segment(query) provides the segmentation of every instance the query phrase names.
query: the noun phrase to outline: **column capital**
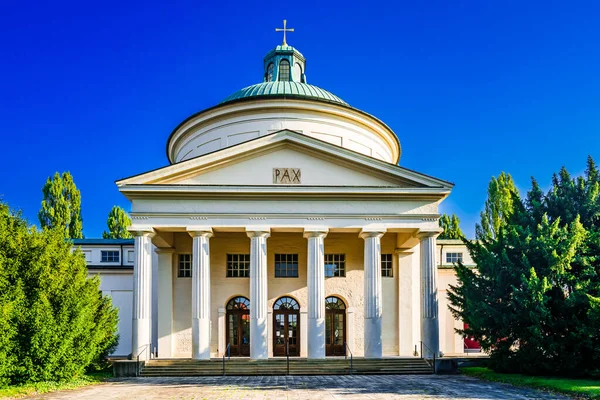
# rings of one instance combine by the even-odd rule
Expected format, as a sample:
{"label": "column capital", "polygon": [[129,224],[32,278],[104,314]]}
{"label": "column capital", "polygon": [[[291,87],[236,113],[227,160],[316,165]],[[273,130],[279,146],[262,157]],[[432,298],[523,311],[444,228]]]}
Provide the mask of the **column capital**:
{"label": "column capital", "polygon": [[246,233],[249,238],[257,237],[261,237],[268,238],[270,235],[270,227],[260,226],[262,227],[246,227]]}
{"label": "column capital", "polygon": [[317,237],[325,238],[328,234],[329,228],[325,227],[307,227],[304,229],[303,236],[304,238]]}
{"label": "column capital", "polygon": [[186,230],[191,237],[195,237],[202,236],[209,238],[213,236],[213,234],[212,227],[202,226],[198,226],[196,227],[186,227]]}
{"label": "column capital", "polygon": [[438,229],[425,230],[421,230],[415,235],[418,239],[431,238],[437,238],[443,231],[442,227]]}
{"label": "column capital", "polygon": [[386,232],[386,228],[363,228],[358,236],[364,239],[368,238],[375,237],[381,238]]}
{"label": "column capital", "polygon": [[154,237],[156,233],[152,227],[129,227],[128,230],[134,237],[144,236],[145,237],[150,237],[150,238]]}

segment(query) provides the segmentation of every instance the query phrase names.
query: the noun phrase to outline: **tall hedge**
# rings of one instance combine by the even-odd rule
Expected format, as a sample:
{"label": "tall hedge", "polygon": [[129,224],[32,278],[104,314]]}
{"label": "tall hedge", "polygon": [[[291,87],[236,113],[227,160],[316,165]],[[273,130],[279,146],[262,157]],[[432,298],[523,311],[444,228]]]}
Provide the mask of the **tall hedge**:
{"label": "tall hedge", "polygon": [[7,204],[0,202],[0,385],[51,380],[66,380],[82,374],[86,368],[104,356],[117,345],[117,334],[118,312],[112,305],[110,298],[102,296],[99,278],[88,278],[85,259],[80,251],[72,252],[72,242],[66,238],[64,231],[48,229],[41,231],[27,223],[20,214],[12,211]]}

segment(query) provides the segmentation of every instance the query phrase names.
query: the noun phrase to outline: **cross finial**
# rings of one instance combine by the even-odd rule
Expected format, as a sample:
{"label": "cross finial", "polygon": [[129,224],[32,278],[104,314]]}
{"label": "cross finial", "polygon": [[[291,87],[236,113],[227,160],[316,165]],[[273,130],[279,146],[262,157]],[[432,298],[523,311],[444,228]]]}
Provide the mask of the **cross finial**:
{"label": "cross finial", "polygon": [[286,32],[294,32],[294,28],[286,28],[287,22],[288,21],[284,19],[283,22],[283,28],[276,28],[275,32],[283,32],[283,44],[284,46],[287,45],[286,38]]}

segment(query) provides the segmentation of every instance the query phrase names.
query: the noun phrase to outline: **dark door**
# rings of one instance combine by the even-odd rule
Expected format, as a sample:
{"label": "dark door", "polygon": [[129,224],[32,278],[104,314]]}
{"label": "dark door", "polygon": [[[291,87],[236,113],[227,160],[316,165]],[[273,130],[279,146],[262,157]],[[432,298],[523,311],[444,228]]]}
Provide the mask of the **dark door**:
{"label": "dark door", "polygon": [[250,325],[249,300],[244,297],[236,297],[229,302],[227,306],[226,320],[227,320],[226,338],[230,353],[231,356],[250,356]]}
{"label": "dark door", "polygon": [[286,356],[286,346],[289,346],[289,356],[300,356],[299,326],[300,316],[298,303],[292,297],[282,297],[274,303],[273,348],[274,356]]}
{"label": "dark door", "polygon": [[341,356],[345,355],[346,331],[346,308],[344,302],[340,299],[336,297],[328,297],[326,300],[325,336],[326,354],[328,356]]}

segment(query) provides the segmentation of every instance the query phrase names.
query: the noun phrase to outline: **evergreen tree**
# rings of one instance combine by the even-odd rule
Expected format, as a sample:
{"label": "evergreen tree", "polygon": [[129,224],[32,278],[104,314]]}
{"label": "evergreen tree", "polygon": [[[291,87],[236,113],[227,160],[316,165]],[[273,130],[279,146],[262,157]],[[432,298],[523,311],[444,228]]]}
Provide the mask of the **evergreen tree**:
{"label": "evergreen tree", "polygon": [[104,231],[102,235],[104,239],[121,239],[132,238],[131,233],[126,229],[131,225],[132,221],[126,212],[121,207],[117,206],[113,206],[109,213],[107,222],[108,228],[108,232]]}
{"label": "evergreen tree", "polygon": [[85,259],[81,251],[71,252],[72,243],[66,238],[64,229],[45,229],[41,231],[27,224],[18,213],[13,213],[5,203],[0,204],[0,384],[70,379],[83,373],[86,368],[116,346],[118,313],[108,297],[101,296],[99,277],[89,278]]}
{"label": "evergreen tree", "polygon": [[67,238],[83,238],[81,208],[81,196],[69,172],[64,172],[61,176],[57,171],[53,177],[48,178],[42,190],[44,197],[42,201],[42,207],[38,215],[40,223],[42,228],[55,229],[63,230]]}
{"label": "evergreen tree", "polygon": [[443,214],[439,220],[439,224],[442,229],[443,227],[443,232],[439,235],[439,239],[460,239],[465,236],[460,228],[460,221],[458,217],[453,213],[451,217],[447,214]]}
{"label": "evergreen tree", "polygon": [[[492,180],[481,226],[477,226],[475,242],[464,241],[477,266],[477,272],[459,263],[455,268],[459,284],[450,288],[449,297],[453,314],[467,323],[469,328],[459,332],[476,338],[491,356],[490,363],[495,370],[508,372],[513,371],[534,374],[557,374],[576,375],[589,374],[600,369],[600,255],[598,220],[598,170],[590,157],[585,177],[573,179],[564,168],[553,179],[552,188],[544,195],[534,178],[526,199],[522,200],[511,183],[505,186],[513,189],[499,190],[498,180]],[[507,174],[502,182],[512,182]]]}

